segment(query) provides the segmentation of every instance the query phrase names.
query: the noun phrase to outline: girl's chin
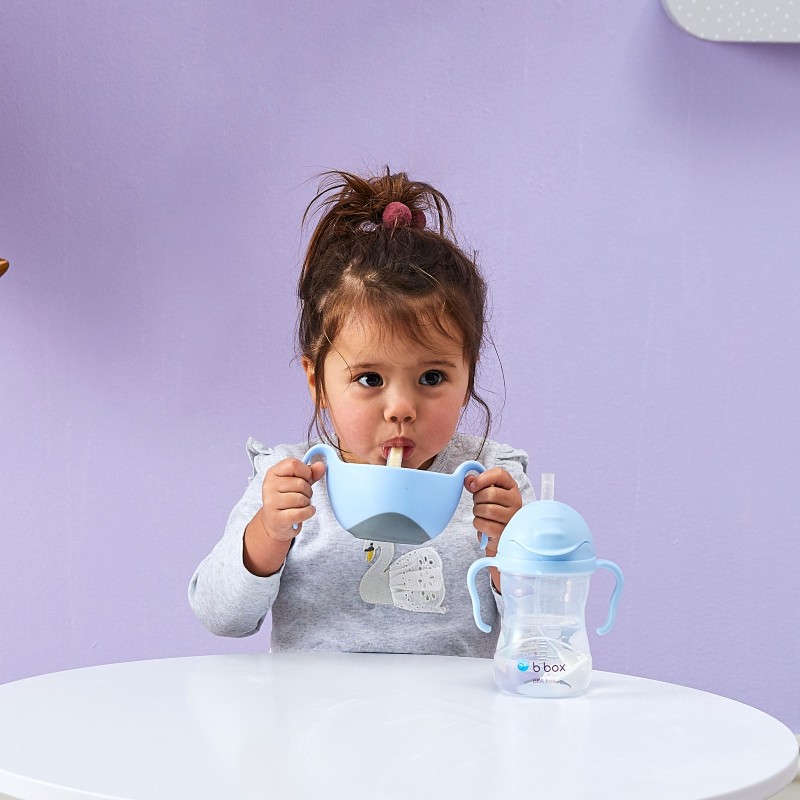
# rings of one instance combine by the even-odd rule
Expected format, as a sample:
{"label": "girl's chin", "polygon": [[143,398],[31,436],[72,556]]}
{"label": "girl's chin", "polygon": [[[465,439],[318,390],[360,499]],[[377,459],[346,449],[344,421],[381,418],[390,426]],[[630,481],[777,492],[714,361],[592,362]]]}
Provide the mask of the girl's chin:
{"label": "girl's chin", "polygon": [[340,453],[342,460],[348,463],[361,464],[374,464],[375,462],[367,458],[358,455],[352,452],[345,450],[340,450]]}
{"label": "girl's chin", "polygon": [[424,460],[420,460],[425,456],[415,455],[407,462],[404,461],[403,466],[404,468],[417,469],[428,469],[435,459],[435,455]]}

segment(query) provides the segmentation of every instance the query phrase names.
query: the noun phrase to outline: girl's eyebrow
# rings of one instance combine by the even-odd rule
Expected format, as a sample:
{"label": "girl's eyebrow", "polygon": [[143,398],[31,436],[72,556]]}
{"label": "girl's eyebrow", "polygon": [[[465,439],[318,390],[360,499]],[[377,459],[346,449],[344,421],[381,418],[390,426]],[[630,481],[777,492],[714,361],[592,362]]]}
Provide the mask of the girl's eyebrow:
{"label": "girl's eyebrow", "polygon": [[[358,362],[352,364],[346,365],[346,369],[353,372],[370,371],[379,371],[392,362]],[[415,368],[424,370],[444,367],[445,368],[456,369],[457,366],[455,362],[448,359],[443,358],[434,360],[420,362],[415,365]]]}
{"label": "girl's eyebrow", "polygon": [[343,372],[348,372],[352,374],[364,372],[377,372],[379,369],[379,365],[364,363],[348,364],[346,361],[343,367]]}

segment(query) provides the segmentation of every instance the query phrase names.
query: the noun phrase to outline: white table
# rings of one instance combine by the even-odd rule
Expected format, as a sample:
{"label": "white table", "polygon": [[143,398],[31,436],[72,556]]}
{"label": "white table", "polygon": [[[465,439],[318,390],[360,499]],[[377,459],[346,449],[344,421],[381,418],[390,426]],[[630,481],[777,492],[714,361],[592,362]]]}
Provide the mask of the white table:
{"label": "white table", "polygon": [[762,712],[728,699],[671,684],[596,671],[589,692],[573,699],[549,700],[509,697],[495,690],[489,660],[426,656],[308,653],[198,657],[116,664],[52,674],[0,686],[0,792],[26,800],[252,800],[314,798],[351,800],[551,797],[626,800],[764,799],[791,782],[797,768],[797,740],[785,726]]}

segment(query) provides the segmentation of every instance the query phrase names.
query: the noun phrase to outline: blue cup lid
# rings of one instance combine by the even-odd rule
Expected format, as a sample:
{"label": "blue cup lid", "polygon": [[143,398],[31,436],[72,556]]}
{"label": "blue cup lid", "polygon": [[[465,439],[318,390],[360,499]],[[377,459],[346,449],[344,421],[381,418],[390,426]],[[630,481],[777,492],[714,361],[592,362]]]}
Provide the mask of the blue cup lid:
{"label": "blue cup lid", "polygon": [[580,514],[570,506],[555,500],[542,500],[525,505],[516,512],[506,527],[500,540],[495,565],[499,570],[522,575],[563,574],[585,574],[594,572],[596,568],[594,544],[588,525]]}

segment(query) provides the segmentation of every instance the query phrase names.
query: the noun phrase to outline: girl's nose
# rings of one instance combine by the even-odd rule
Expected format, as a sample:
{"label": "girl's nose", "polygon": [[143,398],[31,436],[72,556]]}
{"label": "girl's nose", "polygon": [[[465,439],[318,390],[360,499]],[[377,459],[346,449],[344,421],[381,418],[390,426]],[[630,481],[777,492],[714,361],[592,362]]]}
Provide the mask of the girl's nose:
{"label": "girl's nose", "polygon": [[415,421],[416,415],[415,404],[412,397],[404,393],[396,393],[391,396],[385,408],[385,419],[390,422],[394,423],[398,423],[402,422],[406,423]]}

